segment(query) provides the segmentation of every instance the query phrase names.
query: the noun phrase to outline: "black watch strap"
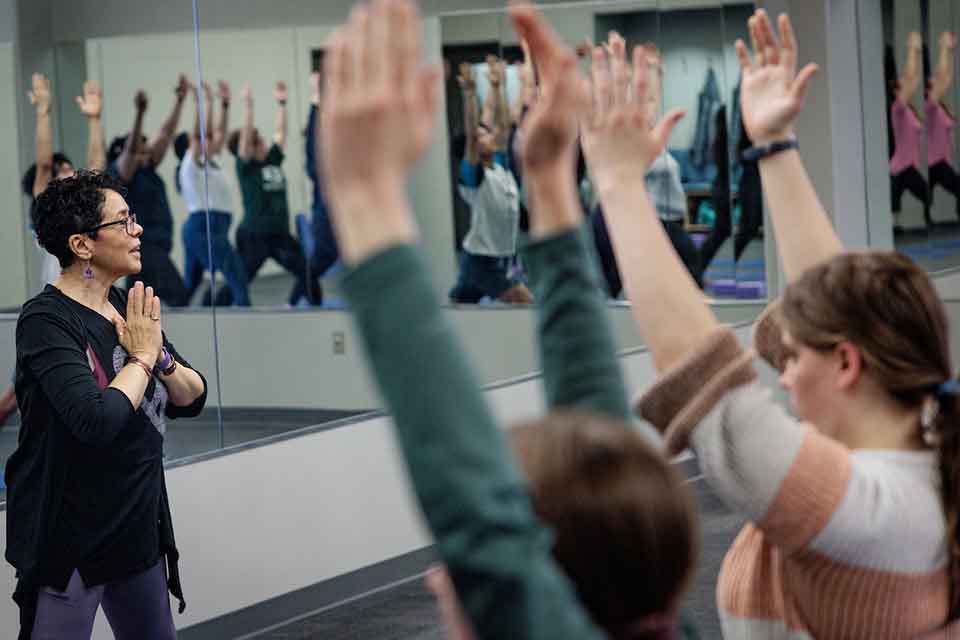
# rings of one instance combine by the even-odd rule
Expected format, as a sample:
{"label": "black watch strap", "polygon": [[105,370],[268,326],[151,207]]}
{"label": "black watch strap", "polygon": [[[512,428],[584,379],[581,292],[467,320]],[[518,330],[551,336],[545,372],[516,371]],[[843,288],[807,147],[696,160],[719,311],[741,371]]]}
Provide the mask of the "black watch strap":
{"label": "black watch strap", "polygon": [[756,146],[751,147],[743,151],[740,158],[745,162],[755,162],[763,158],[791,149],[797,149],[799,146],[796,138],[775,141],[766,145]]}

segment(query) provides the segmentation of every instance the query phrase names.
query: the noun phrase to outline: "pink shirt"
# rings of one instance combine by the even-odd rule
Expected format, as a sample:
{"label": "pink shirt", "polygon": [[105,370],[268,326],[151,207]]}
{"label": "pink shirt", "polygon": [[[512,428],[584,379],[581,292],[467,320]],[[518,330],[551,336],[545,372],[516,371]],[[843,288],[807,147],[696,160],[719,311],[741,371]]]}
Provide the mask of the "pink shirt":
{"label": "pink shirt", "polygon": [[928,99],[925,105],[926,118],[928,130],[928,162],[931,167],[940,162],[952,163],[953,153],[953,129],[956,122],[939,103]]}
{"label": "pink shirt", "polygon": [[894,101],[891,110],[891,120],[895,141],[895,152],[890,161],[890,167],[891,175],[897,175],[909,167],[919,168],[919,144],[924,129],[923,124],[911,108],[899,99]]}

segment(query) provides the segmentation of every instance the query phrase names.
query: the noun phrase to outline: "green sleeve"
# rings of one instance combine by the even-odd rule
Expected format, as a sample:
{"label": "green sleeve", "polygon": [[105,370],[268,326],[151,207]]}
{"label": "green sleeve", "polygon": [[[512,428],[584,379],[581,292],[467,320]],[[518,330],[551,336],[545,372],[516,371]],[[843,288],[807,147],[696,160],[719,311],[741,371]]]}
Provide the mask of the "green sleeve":
{"label": "green sleeve", "polygon": [[607,313],[607,306],[597,274],[592,249],[588,245],[589,235],[579,228],[530,245],[525,249],[525,263],[528,268],[535,298],[538,302],[538,330],[541,364],[549,409],[565,408],[629,420],[631,415],[624,382]]}
{"label": "green sleeve", "polygon": [[450,325],[439,306],[439,299],[427,276],[422,256],[411,246],[397,246],[372,257],[348,274],[343,284],[375,376],[395,422],[397,436],[415,492],[465,610],[480,638],[599,640],[604,637],[579,603],[572,586],[551,558],[552,535],[535,517],[525,488],[506,443]]}

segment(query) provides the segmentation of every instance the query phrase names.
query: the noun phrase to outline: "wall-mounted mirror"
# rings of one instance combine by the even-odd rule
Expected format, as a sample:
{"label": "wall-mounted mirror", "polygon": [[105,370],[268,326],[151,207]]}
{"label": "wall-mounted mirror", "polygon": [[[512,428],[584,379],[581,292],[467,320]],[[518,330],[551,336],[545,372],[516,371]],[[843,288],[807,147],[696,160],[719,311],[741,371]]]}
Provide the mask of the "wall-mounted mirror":
{"label": "wall-mounted mirror", "polygon": [[926,74],[926,93],[924,108],[931,225],[930,234],[931,268],[936,269],[960,267],[960,185],[955,158],[957,146],[956,109],[958,104],[957,71],[957,35],[960,24],[960,7],[950,0],[925,0],[921,5],[922,17],[925,13],[926,52],[929,57],[929,66]]}

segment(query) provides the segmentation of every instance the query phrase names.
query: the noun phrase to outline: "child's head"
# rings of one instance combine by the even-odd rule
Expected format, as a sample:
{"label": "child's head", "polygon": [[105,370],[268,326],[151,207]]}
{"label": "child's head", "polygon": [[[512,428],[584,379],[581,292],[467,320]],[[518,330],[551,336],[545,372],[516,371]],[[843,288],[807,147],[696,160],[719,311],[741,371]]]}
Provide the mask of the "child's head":
{"label": "child's head", "polygon": [[[695,564],[699,546],[698,519],[693,499],[669,461],[637,430],[619,420],[559,412],[544,419],[516,426],[510,432],[512,447],[520,467],[528,481],[532,505],[537,516],[554,534],[553,556],[558,565],[574,585],[579,598],[595,623],[604,629],[611,638],[657,638],[668,635]],[[441,595],[441,606],[452,639],[463,640],[470,637],[469,626],[457,619],[458,607],[447,594],[447,603]],[[435,593],[450,585],[442,572],[433,571],[429,583]]]}

